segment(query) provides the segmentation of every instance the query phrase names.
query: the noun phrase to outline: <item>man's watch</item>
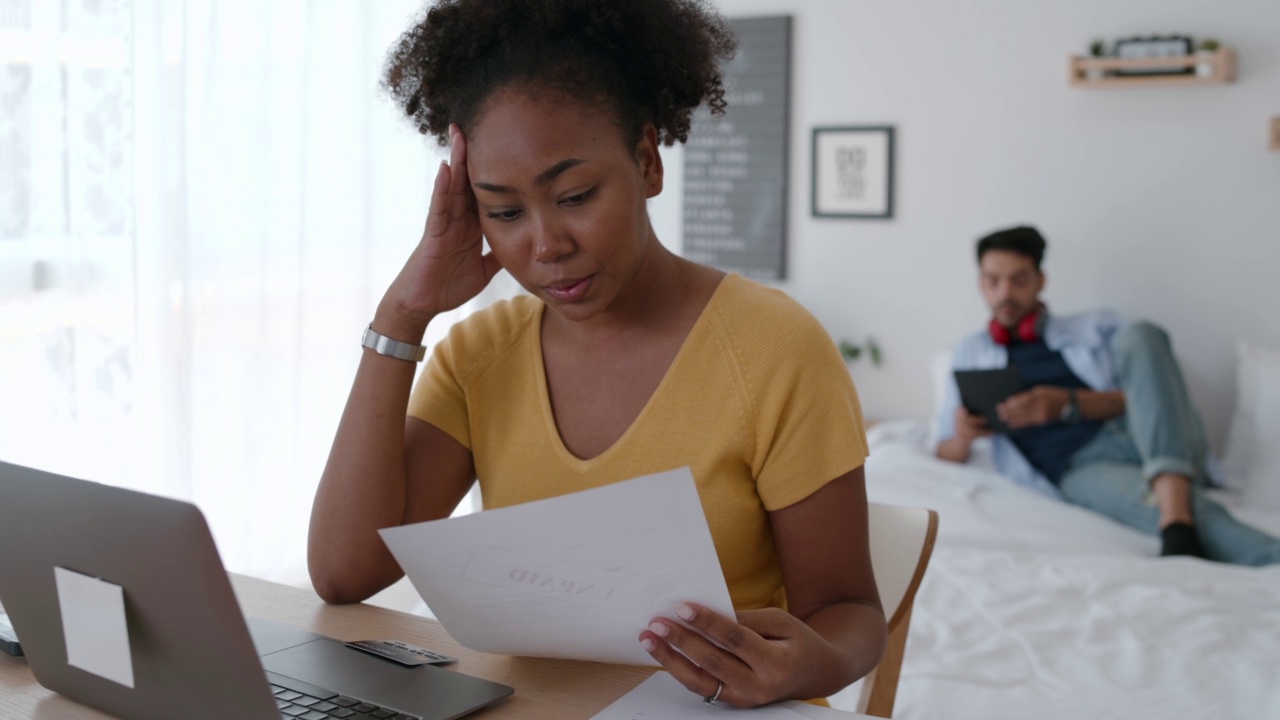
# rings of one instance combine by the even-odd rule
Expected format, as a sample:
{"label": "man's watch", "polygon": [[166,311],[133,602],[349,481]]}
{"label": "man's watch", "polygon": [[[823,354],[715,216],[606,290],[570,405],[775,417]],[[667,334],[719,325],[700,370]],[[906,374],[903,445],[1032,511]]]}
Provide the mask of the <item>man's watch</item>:
{"label": "man's watch", "polygon": [[362,346],[373,350],[379,354],[411,362],[420,362],[426,357],[427,347],[406,343],[387,337],[373,330],[371,325],[365,329],[361,342]]}
{"label": "man's watch", "polygon": [[1073,388],[1068,390],[1069,394],[1068,400],[1061,411],[1060,420],[1064,423],[1073,425],[1078,424],[1083,420],[1083,416],[1081,408],[1079,404],[1077,390]]}

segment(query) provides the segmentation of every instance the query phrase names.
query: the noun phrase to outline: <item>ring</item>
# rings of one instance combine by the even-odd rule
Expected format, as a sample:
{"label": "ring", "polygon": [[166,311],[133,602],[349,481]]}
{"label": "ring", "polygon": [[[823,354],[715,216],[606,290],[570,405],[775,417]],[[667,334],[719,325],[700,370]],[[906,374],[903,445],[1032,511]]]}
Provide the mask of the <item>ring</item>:
{"label": "ring", "polygon": [[705,705],[712,706],[716,705],[724,687],[724,681],[719,681],[718,687],[713,695],[705,697],[703,699]]}

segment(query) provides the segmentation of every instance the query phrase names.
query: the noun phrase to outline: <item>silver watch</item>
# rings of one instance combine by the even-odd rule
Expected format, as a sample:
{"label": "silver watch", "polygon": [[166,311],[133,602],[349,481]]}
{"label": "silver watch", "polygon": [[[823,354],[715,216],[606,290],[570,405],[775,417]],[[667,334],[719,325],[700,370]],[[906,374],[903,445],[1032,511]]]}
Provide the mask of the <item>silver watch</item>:
{"label": "silver watch", "polygon": [[1073,388],[1069,390],[1068,402],[1064,406],[1061,412],[1060,421],[1064,423],[1073,425],[1081,423],[1083,420],[1082,410],[1079,404],[1077,390]]}
{"label": "silver watch", "polygon": [[425,358],[427,349],[425,346],[415,345],[398,341],[380,334],[372,329],[371,323],[364,331],[361,342],[362,346],[373,350],[379,354],[410,362],[420,362]]}

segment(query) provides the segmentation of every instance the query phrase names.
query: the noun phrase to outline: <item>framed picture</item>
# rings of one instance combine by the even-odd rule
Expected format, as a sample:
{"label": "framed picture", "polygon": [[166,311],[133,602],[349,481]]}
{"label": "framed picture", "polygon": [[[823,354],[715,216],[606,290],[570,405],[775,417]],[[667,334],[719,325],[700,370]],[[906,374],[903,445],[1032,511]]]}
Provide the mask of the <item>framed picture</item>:
{"label": "framed picture", "polygon": [[866,126],[862,127],[821,127],[813,129],[812,148],[812,215],[817,217],[892,218],[894,210],[893,184],[894,178],[894,128],[889,126]]}

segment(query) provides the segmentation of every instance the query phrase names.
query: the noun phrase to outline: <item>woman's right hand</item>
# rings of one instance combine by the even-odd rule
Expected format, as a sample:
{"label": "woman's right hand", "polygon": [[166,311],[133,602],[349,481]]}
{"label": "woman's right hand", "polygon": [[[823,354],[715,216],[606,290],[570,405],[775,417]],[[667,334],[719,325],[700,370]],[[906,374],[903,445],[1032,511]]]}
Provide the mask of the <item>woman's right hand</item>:
{"label": "woman's right hand", "polygon": [[441,163],[435,180],[429,212],[422,237],[407,262],[388,289],[378,309],[374,330],[405,342],[419,342],[429,321],[438,314],[458,307],[476,296],[502,268],[492,253],[484,253],[478,213],[467,170],[466,141],[460,129],[454,124],[450,129],[451,153],[449,163]]}

